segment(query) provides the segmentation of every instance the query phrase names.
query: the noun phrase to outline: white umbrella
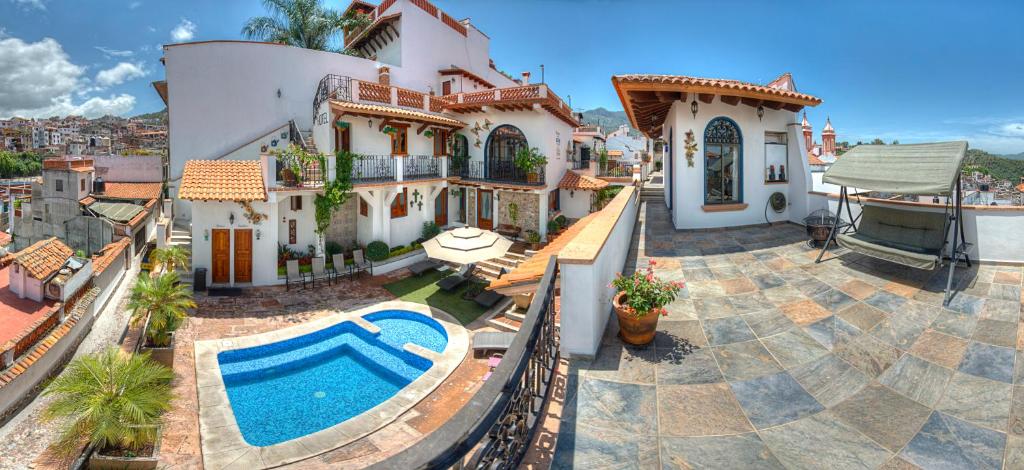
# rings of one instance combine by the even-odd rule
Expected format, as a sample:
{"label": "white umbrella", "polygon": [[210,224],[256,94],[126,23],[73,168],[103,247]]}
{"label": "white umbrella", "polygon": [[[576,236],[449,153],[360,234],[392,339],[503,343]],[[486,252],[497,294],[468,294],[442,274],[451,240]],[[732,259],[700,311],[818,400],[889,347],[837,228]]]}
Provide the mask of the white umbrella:
{"label": "white umbrella", "polygon": [[496,233],[471,227],[461,227],[442,233],[422,244],[429,258],[461,264],[466,264],[500,257],[504,255],[512,245],[511,241]]}

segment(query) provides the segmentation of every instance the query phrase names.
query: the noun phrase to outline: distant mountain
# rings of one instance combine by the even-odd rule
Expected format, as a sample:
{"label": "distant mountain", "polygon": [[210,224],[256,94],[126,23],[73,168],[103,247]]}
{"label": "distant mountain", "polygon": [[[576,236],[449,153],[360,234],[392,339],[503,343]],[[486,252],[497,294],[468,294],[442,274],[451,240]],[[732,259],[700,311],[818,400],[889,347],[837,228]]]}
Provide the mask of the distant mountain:
{"label": "distant mountain", "polygon": [[1022,155],[1010,156],[1001,156],[993,155],[979,149],[969,149],[967,154],[966,163],[967,166],[974,166],[985,170],[996,179],[1001,180],[1008,180],[1016,184],[1024,174],[1024,158],[1021,158]]}
{"label": "distant mountain", "polygon": [[[583,125],[597,125],[601,127],[603,132],[607,133],[616,129],[621,125],[630,125],[628,118],[624,111],[611,111],[599,106],[599,108],[583,111]],[[640,136],[639,131],[631,127],[631,135]]]}
{"label": "distant mountain", "polygon": [[1017,154],[1003,155],[997,155],[1000,157],[1013,160],[1024,160],[1024,152],[1022,152]]}
{"label": "distant mountain", "polygon": [[133,117],[133,118],[144,119],[148,120],[151,119],[159,119],[160,122],[165,123],[167,122],[167,110],[166,106],[163,110],[155,112],[142,114]]}

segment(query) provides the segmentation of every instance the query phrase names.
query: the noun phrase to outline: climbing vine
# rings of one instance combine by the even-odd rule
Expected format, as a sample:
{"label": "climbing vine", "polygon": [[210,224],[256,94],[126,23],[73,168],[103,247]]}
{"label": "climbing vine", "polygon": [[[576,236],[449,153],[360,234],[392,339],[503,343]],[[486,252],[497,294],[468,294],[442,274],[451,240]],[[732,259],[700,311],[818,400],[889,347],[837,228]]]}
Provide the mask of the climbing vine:
{"label": "climbing vine", "polygon": [[[351,172],[355,155],[349,152],[339,151],[336,155],[335,177],[333,181],[325,181],[322,193],[317,195],[314,201],[315,213],[316,233],[322,236],[329,226],[333,212],[339,209],[350,198],[352,189],[351,178]],[[327,170],[327,158],[323,155],[318,155],[320,168]]]}

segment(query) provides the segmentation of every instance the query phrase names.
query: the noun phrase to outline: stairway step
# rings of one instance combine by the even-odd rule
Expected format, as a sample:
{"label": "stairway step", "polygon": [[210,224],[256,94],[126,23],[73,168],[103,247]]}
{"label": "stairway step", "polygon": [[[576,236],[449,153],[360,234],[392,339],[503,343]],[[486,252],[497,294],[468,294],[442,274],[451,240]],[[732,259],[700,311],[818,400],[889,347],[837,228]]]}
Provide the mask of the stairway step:
{"label": "stairway step", "polygon": [[526,259],[527,257],[521,254],[511,252],[507,252],[504,256],[504,258],[521,261]]}
{"label": "stairway step", "polygon": [[503,331],[512,332],[518,332],[520,328],[519,326],[511,323],[507,323],[498,318],[492,318],[487,321],[488,325]]}
{"label": "stairway step", "polygon": [[509,318],[509,319],[521,322],[525,321],[525,311],[520,312],[519,309],[512,307],[514,308],[504,313],[505,317]]}

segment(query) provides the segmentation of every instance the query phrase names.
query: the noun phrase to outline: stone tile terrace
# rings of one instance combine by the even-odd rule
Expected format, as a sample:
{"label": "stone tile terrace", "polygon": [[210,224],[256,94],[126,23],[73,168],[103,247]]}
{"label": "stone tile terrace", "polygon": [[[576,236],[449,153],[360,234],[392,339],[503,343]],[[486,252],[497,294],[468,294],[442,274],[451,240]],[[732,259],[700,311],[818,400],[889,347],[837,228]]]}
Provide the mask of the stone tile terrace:
{"label": "stone tile terrace", "polygon": [[958,293],[947,309],[940,306],[947,271],[918,271],[854,254],[837,252],[820,264],[814,264],[815,251],[806,245],[804,228],[793,225],[748,227],[714,231],[674,231],[663,203],[651,201],[642,210],[628,267],[645,268],[653,260],[659,275],[688,283],[660,323],[655,343],[645,348],[626,346],[616,337],[617,323],[612,319],[598,354],[593,360],[571,359],[553,468],[1024,468],[1024,332],[1020,324],[1022,268],[986,265],[957,271]]}

